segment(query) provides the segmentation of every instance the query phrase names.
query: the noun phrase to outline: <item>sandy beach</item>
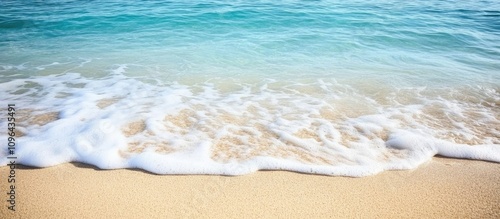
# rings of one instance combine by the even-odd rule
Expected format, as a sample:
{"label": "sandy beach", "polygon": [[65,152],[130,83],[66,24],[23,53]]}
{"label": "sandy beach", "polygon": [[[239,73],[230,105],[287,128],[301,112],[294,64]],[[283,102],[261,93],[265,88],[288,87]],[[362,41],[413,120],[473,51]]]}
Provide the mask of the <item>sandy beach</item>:
{"label": "sandy beach", "polygon": [[0,219],[103,218],[258,218],[419,218],[500,218],[500,0],[465,1],[443,0],[409,1],[167,1],[46,1],[0,0],[0,140]]}
{"label": "sandy beach", "polygon": [[[2,206],[1,211],[2,218],[136,218],[141,217],[164,218],[302,218],[308,217],[315,218],[387,218],[430,218],[500,218],[500,165],[496,163],[442,158],[435,158],[414,171],[391,171],[368,177],[358,178],[319,176],[280,171],[260,171],[254,174],[234,177],[197,175],[156,175],[138,170],[121,169],[117,170],[99,170],[91,166],[78,163],[65,164],[42,169],[19,166],[16,173],[16,212],[8,211],[6,201]],[[5,192],[7,180],[1,179],[3,199],[8,198]],[[9,167],[1,167],[1,176],[5,178]]]}

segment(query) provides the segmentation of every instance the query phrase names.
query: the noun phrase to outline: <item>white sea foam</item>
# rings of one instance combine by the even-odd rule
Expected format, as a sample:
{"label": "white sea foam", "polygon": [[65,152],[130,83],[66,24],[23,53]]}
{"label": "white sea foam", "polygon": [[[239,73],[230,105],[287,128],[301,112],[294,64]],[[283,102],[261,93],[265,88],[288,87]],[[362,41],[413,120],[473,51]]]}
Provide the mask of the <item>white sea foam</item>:
{"label": "white sea foam", "polygon": [[[411,169],[429,160],[435,155],[500,162],[500,124],[497,106],[500,96],[495,89],[470,88],[465,93],[455,89],[399,88],[376,94],[362,91],[371,89],[340,84],[332,80],[321,79],[314,82],[281,82],[266,80],[255,83],[236,83],[232,84],[202,83],[185,85],[177,83],[144,83],[139,79],[123,76],[127,66],[120,66],[107,78],[91,79],[72,73],[11,80],[1,84],[2,105],[15,102],[17,109],[16,119],[18,132],[16,153],[19,163],[32,166],[45,167],[73,161],[91,164],[103,169],[138,168],[160,174],[214,174],[241,175],[264,169],[273,170],[286,170],[317,174],[352,176],[366,176],[386,170]],[[7,150],[1,150],[0,165],[8,164]],[[3,128],[0,138],[8,138]],[[2,120],[1,127],[6,127],[6,121]]]}

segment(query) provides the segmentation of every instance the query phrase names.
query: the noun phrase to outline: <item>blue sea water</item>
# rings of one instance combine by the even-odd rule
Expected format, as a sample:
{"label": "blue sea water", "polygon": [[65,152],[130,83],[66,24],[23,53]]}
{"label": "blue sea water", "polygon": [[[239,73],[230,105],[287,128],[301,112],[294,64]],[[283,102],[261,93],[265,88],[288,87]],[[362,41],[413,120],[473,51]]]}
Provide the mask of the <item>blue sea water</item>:
{"label": "blue sea water", "polygon": [[[480,1],[422,0],[408,2],[388,0],[372,1],[271,0],[267,1],[81,1],[31,1],[5,0],[0,2],[0,88],[2,106],[12,102],[19,106],[18,141],[19,162],[27,165],[48,166],[74,161],[84,162],[103,168],[135,167],[162,174],[181,173],[242,174],[261,169],[283,169],[321,174],[363,176],[386,170],[414,168],[437,154],[454,157],[500,161],[500,2],[491,0]],[[7,151],[3,151],[0,163],[6,165]]]}

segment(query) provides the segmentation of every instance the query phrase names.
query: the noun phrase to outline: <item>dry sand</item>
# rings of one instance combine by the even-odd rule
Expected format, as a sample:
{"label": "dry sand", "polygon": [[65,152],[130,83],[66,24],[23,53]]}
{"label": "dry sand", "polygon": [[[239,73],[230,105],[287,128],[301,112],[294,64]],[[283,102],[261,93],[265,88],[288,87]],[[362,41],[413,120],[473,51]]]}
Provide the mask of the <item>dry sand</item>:
{"label": "dry sand", "polygon": [[[156,175],[137,170],[98,170],[91,166],[75,163],[40,169],[21,167],[16,171],[16,213],[9,212],[5,200],[0,210],[1,218],[177,218],[273,218],[277,217],[310,218],[375,218],[430,218],[500,218],[500,164],[487,162],[438,158],[434,159],[415,170],[407,171],[388,171],[375,176],[360,178],[334,177],[302,174],[282,171],[262,171],[249,175],[233,177],[219,176],[172,176]],[[7,167],[1,167],[0,174],[1,201],[7,199]]]}

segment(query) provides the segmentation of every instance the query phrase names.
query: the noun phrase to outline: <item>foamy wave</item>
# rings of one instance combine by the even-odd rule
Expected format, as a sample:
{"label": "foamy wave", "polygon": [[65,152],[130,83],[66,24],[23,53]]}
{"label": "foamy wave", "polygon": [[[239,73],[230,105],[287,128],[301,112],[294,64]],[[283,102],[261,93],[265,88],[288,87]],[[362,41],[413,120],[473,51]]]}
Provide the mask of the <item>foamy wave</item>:
{"label": "foamy wave", "polygon": [[[15,103],[17,107],[17,155],[19,163],[32,166],[45,167],[73,161],[91,164],[103,169],[138,168],[160,174],[216,174],[237,175],[250,173],[259,170],[286,170],[317,174],[352,176],[366,176],[386,170],[411,169],[429,160],[435,155],[500,162],[500,122],[497,108],[500,100],[497,90],[479,87],[461,91],[456,89],[402,88],[385,88],[374,94],[369,87],[353,87],[325,79],[311,82],[283,82],[264,80],[257,83],[204,83],[185,85],[177,83],[163,84],[158,82],[154,84],[124,76],[125,67],[121,66],[111,75],[102,79],[89,79],[76,74],[65,74],[12,80],[1,85],[2,104]],[[0,165],[7,165],[7,152],[2,150]],[[6,133],[2,130],[0,137],[6,139]],[[2,121],[2,127],[6,127],[6,121]]]}

